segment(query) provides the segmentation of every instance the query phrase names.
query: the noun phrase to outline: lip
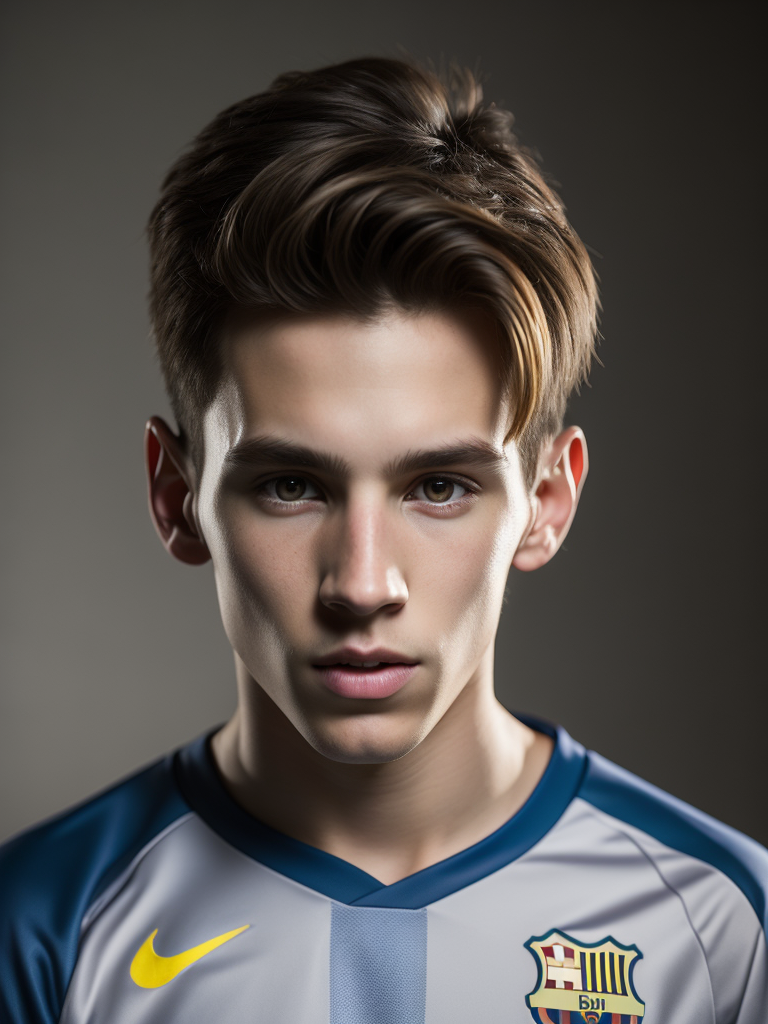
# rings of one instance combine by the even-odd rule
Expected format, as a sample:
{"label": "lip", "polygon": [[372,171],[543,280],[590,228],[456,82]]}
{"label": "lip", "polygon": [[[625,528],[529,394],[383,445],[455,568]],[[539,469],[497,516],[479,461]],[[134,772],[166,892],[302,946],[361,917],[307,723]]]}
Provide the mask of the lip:
{"label": "lip", "polygon": [[[314,662],[313,667],[317,672],[323,685],[330,691],[338,696],[355,699],[382,699],[393,695],[405,686],[416,670],[419,663],[406,655],[381,647],[366,650],[352,647],[345,647]],[[345,661],[382,662],[379,668],[366,668],[340,663]]]}
{"label": "lip", "polygon": [[381,647],[366,649],[348,646],[314,660],[312,664],[316,667],[324,667],[350,661],[371,662],[383,662],[387,663],[413,666],[418,664],[417,660],[395,651]]}
{"label": "lip", "polygon": [[417,669],[417,664],[404,664],[390,663],[375,669],[368,669],[337,665],[325,666],[314,666],[320,677],[322,684],[333,693],[342,697],[357,699],[381,699],[391,696],[403,688]]}

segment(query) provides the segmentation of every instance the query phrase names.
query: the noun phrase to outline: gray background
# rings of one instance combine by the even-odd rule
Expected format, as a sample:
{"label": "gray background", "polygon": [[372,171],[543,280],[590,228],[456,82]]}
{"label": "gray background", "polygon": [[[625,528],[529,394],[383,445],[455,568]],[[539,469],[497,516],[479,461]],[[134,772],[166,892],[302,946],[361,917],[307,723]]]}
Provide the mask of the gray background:
{"label": "gray background", "polygon": [[165,169],[194,134],[223,106],[265,87],[276,73],[366,54],[454,57],[489,74],[487,95],[515,110],[519,132],[560,182],[573,224],[598,258],[604,304],[602,361],[569,417],[588,432],[593,467],[567,550],[538,574],[515,574],[498,636],[498,691],[505,703],[559,720],[587,745],[767,843],[762,621],[758,581],[765,578],[761,490],[764,473],[761,355],[764,207],[758,173],[763,126],[758,116],[755,5],[484,2],[362,5],[354,0],[270,5],[250,2],[27,2],[5,4],[2,37],[2,705],[0,721],[0,836],[65,807],[229,715],[234,697],[232,659],[219,619],[210,567],[185,568],[164,555],[146,514],[141,431],[149,413],[168,413],[147,334],[144,224]]}

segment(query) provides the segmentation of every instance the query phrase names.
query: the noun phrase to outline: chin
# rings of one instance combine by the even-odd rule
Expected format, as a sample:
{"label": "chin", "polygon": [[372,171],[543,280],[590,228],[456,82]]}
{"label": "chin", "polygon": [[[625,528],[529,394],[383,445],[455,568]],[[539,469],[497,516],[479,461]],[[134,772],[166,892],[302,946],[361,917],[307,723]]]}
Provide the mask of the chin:
{"label": "chin", "polygon": [[305,732],[305,738],[318,753],[330,760],[353,764],[380,764],[392,762],[406,755],[417,746],[423,737],[423,730],[403,728],[393,728],[393,723],[381,720],[383,716],[365,715],[339,722],[323,723],[318,727],[312,727]]}

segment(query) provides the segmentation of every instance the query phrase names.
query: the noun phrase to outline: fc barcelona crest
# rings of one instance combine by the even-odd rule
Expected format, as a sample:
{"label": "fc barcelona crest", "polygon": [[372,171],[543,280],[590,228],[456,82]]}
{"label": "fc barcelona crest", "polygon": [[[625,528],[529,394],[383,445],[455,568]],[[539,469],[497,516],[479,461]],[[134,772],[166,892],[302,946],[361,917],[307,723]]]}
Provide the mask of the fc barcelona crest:
{"label": "fc barcelona crest", "polygon": [[525,945],[537,961],[538,977],[536,988],[525,998],[534,1020],[540,1024],[641,1024],[646,1007],[637,996],[632,979],[635,964],[643,955],[636,945],[624,946],[608,936],[600,942],[589,944],[577,941],[567,934],[553,929],[544,935],[530,938]]}

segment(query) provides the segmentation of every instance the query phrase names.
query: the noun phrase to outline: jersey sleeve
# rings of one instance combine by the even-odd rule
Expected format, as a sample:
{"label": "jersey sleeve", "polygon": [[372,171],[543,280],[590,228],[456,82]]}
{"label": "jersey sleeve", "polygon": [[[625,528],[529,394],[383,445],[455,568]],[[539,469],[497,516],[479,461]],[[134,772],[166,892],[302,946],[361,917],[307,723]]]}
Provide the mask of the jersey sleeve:
{"label": "jersey sleeve", "polygon": [[756,1024],[762,1020],[768,1012],[768,947],[766,943],[765,934],[761,933],[757,940],[741,1002],[734,1024]]}
{"label": "jersey sleeve", "polygon": [[724,1024],[757,1024],[765,1019],[765,1010],[768,1005],[768,970],[766,944],[766,927],[768,899],[768,851],[752,839],[590,752],[588,768],[580,795],[638,845],[670,890],[677,894],[707,961],[715,1019]]}
{"label": "jersey sleeve", "polygon": [[74,809],[28,831],[0,847],[0,1021],[4,1024],[53,1024],[58,1021],[77,958],[81,924],[88,908],[151,839],[188,810],[175,785],[168,757]]}

